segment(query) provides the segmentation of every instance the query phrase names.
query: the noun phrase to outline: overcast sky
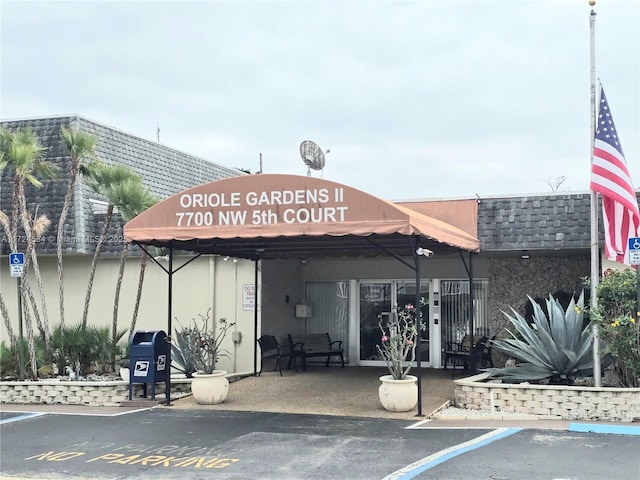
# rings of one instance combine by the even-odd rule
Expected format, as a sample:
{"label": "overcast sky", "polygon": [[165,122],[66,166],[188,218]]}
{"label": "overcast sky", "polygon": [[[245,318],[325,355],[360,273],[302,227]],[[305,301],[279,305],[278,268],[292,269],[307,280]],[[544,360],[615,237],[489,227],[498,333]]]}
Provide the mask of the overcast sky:
{"label": "overcast sky", "polygon": [[[264,172],[306,175],[307,169],[299,156],[301,141],[312,140],[328,152],[324,171],[312,173],[389,199],[449,198],[549,192],[554,178],[567,177],[560,190],[587,191],[589,187],[590,134],[589,11],[588,0],[516,1],[212,1],[1,1],[1,119],[76,114],[148,139],[155,139],[159,124],[161,143],[226,166],[258,171],[261,152]],[[636,189],[640,187],[640,2],[636,0],[599,0],[596,9],[597,72],[605,89]]]}

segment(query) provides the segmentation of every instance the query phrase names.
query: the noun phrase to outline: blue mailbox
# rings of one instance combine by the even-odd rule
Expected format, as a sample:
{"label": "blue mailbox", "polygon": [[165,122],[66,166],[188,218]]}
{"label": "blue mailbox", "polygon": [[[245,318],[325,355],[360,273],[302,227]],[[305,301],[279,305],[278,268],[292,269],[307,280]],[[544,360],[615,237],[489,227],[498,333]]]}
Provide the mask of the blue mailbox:
{"label": "blue mailbox", "polygon": [[147,398],[147,386],[151,384],[151,400],[155,400],[155,384],[158,382],[165,382],[165,387],[167,392],[169,388],[169,365],[167,365],[169,344],[167,340],[167,334],[163,331],[136,331],[131,338],[130,345],[130,369],[129,400],[132,400],[132,384],[144,384],[144,397]]}

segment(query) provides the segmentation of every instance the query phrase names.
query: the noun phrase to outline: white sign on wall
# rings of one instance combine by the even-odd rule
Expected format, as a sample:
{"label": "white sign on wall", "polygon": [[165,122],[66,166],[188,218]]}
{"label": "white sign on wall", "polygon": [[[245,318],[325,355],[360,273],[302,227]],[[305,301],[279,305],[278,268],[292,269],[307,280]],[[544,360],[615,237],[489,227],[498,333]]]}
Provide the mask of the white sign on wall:
{"label": "white sign on wall", "polygon": [[[253,311],[255,303],[255,284],[243,284],[242,289],[242,311]],[[258,294],[258,310],[261,310],[262,303],[266,301],[266,289],[265,285],[261,285]]]}

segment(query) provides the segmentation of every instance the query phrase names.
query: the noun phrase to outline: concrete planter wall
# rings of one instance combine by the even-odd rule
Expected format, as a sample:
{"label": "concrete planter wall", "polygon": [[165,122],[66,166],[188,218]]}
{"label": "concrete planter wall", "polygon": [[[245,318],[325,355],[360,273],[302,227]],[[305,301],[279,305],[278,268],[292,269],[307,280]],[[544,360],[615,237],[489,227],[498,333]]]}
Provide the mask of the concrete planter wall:
{"label": "concrete planter wall", "polygon": [[640,388],[583,387],[579,386],[486,383],[487,372],[471,377],[455,380],[454,406],[459,408],[505,412],[535,415],[541,418],[548,419],[580,420],[585,421],[593,420],[623,422],[640,422]]}
{"label": "concrete planter wall", "polygon": [[[97,406],[119,406],[122,401],[128,400],[128,383],[123,381],[103,381],[105,382],[41,380],[20,382],[16,381],[6,381],[0,382],[0,403],[25,404],[59,404]],[[172,395],[191,392],[191,379],[172,379],[171,384]],[[143,384],[133,384],[133,399],[143,399]],[[156,400],[163,400],[165,396],[165,383],[157,383],[156,388]],[[151,391],[148,387],[148,397]]]}

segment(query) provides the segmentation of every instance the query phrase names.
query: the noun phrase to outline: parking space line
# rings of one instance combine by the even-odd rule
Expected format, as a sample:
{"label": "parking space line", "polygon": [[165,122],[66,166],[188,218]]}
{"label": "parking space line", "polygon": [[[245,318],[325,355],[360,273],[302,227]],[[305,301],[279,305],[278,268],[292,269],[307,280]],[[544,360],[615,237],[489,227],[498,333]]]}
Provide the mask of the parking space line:
{"label": "parking space line", "polygon": [[133,410],[129,410],[121,412],[115,413],[90,413],[68,412],[54,412],[56,413],[51,412],[52,414],[61,415],[91,416],[114,417],[136,413],[144,411],[152,410],[152,408],[147,407]]}
{"label": "parking space line", "polygon": [[569,431],[576,432],[599,433],[625,435],[640,435],[640,427],[636,426],[622,425],[600,424],[578,423],[569,423]]}
{"label": "parking space line", "polygon": [[432,421],[432,419],[430,418],[426,418],[428,419],[421,420],[405,428],[410,429],[418,429],[423,427],[421,426]]}
{"label": "parking space line", "polygon": [[25,420],[32,418],[38,417],[47,414],[43,413],[39,412],[40,413],[29,413],[17,416],[4,419],[0,420],[0,425],[4,424],[9,423]]}
{"label": "parking space line", "polygon": [[57,415],[80,416],[109,417],[113,417],[125,415],[151,410],[154,408],[152,407],[145,407],[132,410],[127,410],[120,412],[103,413],[95,412],[82,412],[78,410],[64,411],[49,410],[49,411],[36,412],[32,410],[4,410],[4,412],[21,413],[28,415]]}
{"label": "parking space line", "polygon": [[495,426],[479,425],[475,426],[471,426],[467,424],[457,424],[453,422],[449,422],[445,423],[441,422],[437,422],[433,425],[429,425],[434,419],[425,419],[408,426],[404,429],[429,430],[427,429],[436,430],[492,430],[496,428]]}
{"label": "parking space line", "polygon": [[448,448],[426,457],[400,469],[383,478],[383,480],[408,480],[413,478],[423,472],[450,459],[467,452],[484,446],[496,441],[514,434],[522,430],[522,428],[498,428],[469,441]]}

